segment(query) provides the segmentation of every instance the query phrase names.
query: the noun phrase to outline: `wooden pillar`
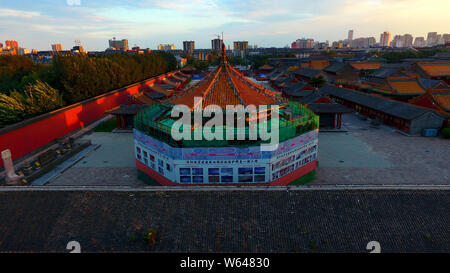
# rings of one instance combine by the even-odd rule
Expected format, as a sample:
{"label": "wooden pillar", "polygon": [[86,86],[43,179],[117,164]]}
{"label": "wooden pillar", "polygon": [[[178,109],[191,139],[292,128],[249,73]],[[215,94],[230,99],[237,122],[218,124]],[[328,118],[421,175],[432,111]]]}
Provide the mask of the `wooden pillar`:
{"label": "wooden pillar", "polygon": [[334,114],[333,117],[333,129],[336,128],[336,114]]}
{"label": "wooden pillar", "polygon": [[338,121],[337,128],[340,129],[341,129],[342,115],[340,112],[338,115]]}

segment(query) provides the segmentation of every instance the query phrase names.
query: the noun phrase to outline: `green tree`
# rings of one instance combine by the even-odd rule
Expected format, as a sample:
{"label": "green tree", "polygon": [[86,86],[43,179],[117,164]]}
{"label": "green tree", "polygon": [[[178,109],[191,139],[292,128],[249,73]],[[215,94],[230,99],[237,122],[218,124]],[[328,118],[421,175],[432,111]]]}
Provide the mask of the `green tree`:
{"label": "green tree", "polygon": [[326,83],[326,82],[325,78],[321,75],[320,76],[312,78],[309,82],[310,85],[316,88],[320,88],[324,86]]}
{"label": "green tree", "polygon": [[21,120],[27,118],[54,110],[64,106],[64,102],[59,92],[46,83],[38,80],[33,84],[28,84],[23,93],[14,90],[8,95],[0,93],[0,125],[4,126]]}

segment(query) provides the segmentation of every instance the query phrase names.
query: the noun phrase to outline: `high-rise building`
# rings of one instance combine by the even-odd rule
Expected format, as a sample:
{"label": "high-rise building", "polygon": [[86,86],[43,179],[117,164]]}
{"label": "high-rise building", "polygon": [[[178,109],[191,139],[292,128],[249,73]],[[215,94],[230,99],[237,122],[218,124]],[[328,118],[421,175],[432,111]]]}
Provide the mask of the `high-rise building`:
{"label": "high-rise building", "polygon": [[402,38],[403,40],[403,46],[406,47],[411,47],[413,43],[413,36],[410,34],[404,34]]}
{"label": "high-rise building", "polygon": [[188,54],[191,55],[192,55],[195,49],[195,41],[183,41],[183,51]]}
{"label": "high-rise building", "polygon": [[352,41],[353,40],[354,30],[349,30],[348,33],[348,41]]}
{"label": "high-rise building", "polygon": [[158,50],[163,51],[167,51],[176,50],[176,46],[173,44],[162,44],[158,45]]}
{"label": "high-rise building", "polygon": [[17,41],[11,40],[6,40],[5,43],[7,48],[13,49],[14,48],[18,48],[19,46]]}
{"label": "high-rise building", "polygon": [[426,42],[424,38],[425,37],[416,37],[414,41],[414,46],[417,47],[424,47],[426,46]]}
{"label": "high-rise building", "polygon": [[222,50],[222,40],[218,38],[217,39],[213,39],[211,42],[212,46],[212,50],[216,50],[217,52],[221,52]]}
{"label": "high-rise building", "polygon": [[51,47],[52,47],[52,51],[55,52],[59,52],[63,50],[62,44],[52,44]]}
{"label": "high-rise building", "polygon": [[304,49],[309,48],[313,48],[314,46],[314,39],[307,39],[304,38],[296,40],[297,48]]}
{"label": "high-rise building", "polygon": [[234,41],[233,44],[233,50],[235,51],[239,50],[242,51],[246,51],[248,48],[248,41]]}
{"label": "high-rise building", "polygon": [[351,43],[353,48],[368,48],[371,46],[375,45],[376,41],[377,40],[373,37],[369,37],[365,38],[357,38],[352,41],[352,43]]}
{"label": "high-rise building", "polygon": [[437,44],[438,42],[437,32],[429,32],[427,36],[427,45],[429,46],[433,46]]}
{"label": "high-rise building", "polygon": [[127,39],[118,40],[117,41],[115,37],[114,38],[109,40],[109,47],[114,49],[116,50],[127,51],[129,50],[128,41]]}
{"label": "high-rise building", "polygon": [[233,52],[234,56],[239,56],[243,58],[246,54],[248,47],[249,49],[248,41],[234,41],[233,44]]}
{"label": "high-rise building", "polygon": [[30,50],[26,48],[18,48],[17,50],[17,54],[20,55],[25,55],[30,54]]}
{"label": "high-rise building", "polygon": [[395,35],[391,43],[392,48],[393,47],[397,47],[398,48],[403,47],[403,40],[402,35]]}
{"label": "high-rise building", "polygon": [[390,46],[391,36],[392,35],[388,32],[383,32],[380,36],[380,46],[385,47],[386,47]]}
{"label": "high-rise building", "polygon": [[442,37],[444,44],[450,43],[450,34],[443,34]]}

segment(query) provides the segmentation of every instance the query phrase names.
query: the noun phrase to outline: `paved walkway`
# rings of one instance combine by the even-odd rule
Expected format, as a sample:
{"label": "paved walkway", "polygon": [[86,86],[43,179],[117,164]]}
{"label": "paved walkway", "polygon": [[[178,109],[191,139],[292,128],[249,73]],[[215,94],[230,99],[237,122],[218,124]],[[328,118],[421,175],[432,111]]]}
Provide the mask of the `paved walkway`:
{"label": "paved walkway", "polygon": [[[449,140],[438,137],[427,138],[418,136],[410,137],[400,134],[390,127],[382,126],[378,129],[370,128],[370,121],[361,121],[353,115],[343,115],[344,126],[349,130],[346,134],[334,133],[321,133],[319,141],[319,167],[317,171],[317,177],[313,184],[423,184],[450,184],[450,144]],[[350,159],[349,165],[345,163]]]}

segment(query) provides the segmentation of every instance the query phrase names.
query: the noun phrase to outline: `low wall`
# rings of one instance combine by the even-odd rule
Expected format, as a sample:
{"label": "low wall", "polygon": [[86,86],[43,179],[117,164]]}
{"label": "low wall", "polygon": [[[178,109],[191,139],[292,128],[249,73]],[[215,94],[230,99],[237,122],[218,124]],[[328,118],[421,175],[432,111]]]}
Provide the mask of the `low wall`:
{"label": "low wall", "polygon": [[[11,149],[13,160],[20,158],[59,138],[85,126],[103,116],[106,111],[118,106],[128,100],[128,96],[137,93],[141,90],[145,89],[147,85],[151,84],[175,73],[174,71],[166,74],[159,76],[109,92],[87,100],[23,121],[0,129],[0,151]],[[0,168],[4,162],[0,160]]]}

